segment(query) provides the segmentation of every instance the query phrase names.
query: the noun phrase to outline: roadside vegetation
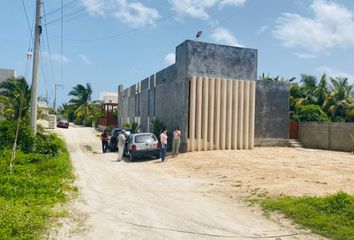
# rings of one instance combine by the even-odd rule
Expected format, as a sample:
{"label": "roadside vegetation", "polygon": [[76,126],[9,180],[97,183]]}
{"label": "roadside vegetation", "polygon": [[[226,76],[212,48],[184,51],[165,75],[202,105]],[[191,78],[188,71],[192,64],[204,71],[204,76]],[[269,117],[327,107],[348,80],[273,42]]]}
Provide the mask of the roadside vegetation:
{"label": "roadside vegetation", "polygon": [[68,192],[75,189],[71,186],[73,180],[72,167],[69,159],[69,155],[63,142],[58,136],[44,131],[39,125],[36,136],[33,134],[29,124],[29,112],[30,90],[24,78],[11,78],[1,83],[0,86],[2,93],[0,97],[0,239],[12,240],[37,239],[42,239],[55,218],[61,216],[66,213],[54,209],[61,203],[65,203],[68,198]]}
{"label": "roadside vegetation", "polygon": [[354,239],[354,197],[342,192],[338,192],[338,193],[324,197],[288,197],[284,196],[276,198],[264,198],[256,201],[260,204],[267,214],[271,214],[270,211],[278,211],[282,213],[287,217],[293,220],[294,222],[310,229],[315,233],[322,235],[331,239],[340,240],[350,240]]}
{"label": "roadside vegetation", "polygon": [[87,82],[86,85],[78,84],[68,93],[72,97],[68,103],[65,103],[58,107],[58,111],[59,117],[63,117],[76,124],[88,126],[96,126],[98,122],[98,119],[102,116],[101,107],[102,102],[97,100],[91,100],[92,95],[93,91],[91,85]]}
{"label": "roadside vegetation", "polygon": [[290,118],[295,121],[306,122],[354,122],[354,98],[353,100],[354,92],[354,86],[350,84],[348,78],[337,77],[337,78],[330,77],[328,78],[326,74],[323,74],[319,82],[316,77],[311,75],[302,74],[299,82],[294,82],[295,78],[289,79],[289,80],[270,77],[263,74],[260,78],[260,80],[289,83],[290,89]]}

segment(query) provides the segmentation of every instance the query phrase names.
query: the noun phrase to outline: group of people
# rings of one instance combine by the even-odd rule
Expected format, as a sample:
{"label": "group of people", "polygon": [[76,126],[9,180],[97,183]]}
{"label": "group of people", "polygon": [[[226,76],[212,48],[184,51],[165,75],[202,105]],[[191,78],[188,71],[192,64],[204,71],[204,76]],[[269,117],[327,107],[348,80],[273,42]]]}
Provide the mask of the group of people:
{"label": "group of people", "polygon": [[[180,142],[181,132],[179,129],[179,127],[176,127],[173,133],[172,152],[172,157],[176,157],[177,156],[179,152]],[[161,134],[160,133],[161,152],[161,158],[163,162],[165,161],[166,151],[167,153],[168,143],[167,128],[164,128]]]}
{"label": "group of people", "polygon": [[[159,137],[160,137],[161,149],[161,159],[163,163],[165,161],[166,153],[168,149],[168,143],[167,128],[164,128]],[[176,157],[177,156],[179,152],[180,142],[181,132],[178,127],[176,127],[173,133],[172,152],[172,157]],[[118,161],[119,161],[123,160],[123,156],[126,138],[126,134],[125,130],[122,130],[118,136]],[[102,146],[102,150],[103,154],[106,153],[108,148],[109,134],[107,130],[103,130],[105,131],[101,134]]]}

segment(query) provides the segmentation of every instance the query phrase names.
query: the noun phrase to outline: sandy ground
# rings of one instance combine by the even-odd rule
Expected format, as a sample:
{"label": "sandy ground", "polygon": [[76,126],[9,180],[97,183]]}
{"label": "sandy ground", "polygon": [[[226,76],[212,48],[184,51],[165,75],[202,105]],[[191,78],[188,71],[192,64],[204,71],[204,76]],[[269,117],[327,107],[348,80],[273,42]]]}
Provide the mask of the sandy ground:
{"label": "sandy ground", "polygon": [[157,160],[142,161],[131,163],[129,161],[117,162],[117,153],[101,154],[100,141],[95,131],[89,128],[72,127],[57,130],[64,138],[68,146],[77,177],[75,184],[79,187],[79,196],[68,206],[70,213],[68,218],[62,219],[62,226],[53,230],[49,239],[221,239],[323,239],[295,226],[280,217],[272,220],[265,218],[259,209],[247,206],[246,197],[263,193],[274,194],[284,193],[289,195],[320,194],[334,192],[340,189],[353,193],[353,185],[354,156],[349,154],[325,151],[301,150],[286,148],[261,148],[250,151],[219,151],[182,154],[176,158],[169,158],[164,164]]}

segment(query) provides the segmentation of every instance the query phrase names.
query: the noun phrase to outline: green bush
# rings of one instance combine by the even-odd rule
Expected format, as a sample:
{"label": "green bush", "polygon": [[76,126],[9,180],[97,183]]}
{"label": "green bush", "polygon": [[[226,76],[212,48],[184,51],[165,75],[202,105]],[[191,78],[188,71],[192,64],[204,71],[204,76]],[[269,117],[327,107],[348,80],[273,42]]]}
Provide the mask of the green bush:
{"label": "green bush", "polygon": [[282,197],[274,199],[265,199],[261,200],[262,207],[266,210],[279,210],[297,223],[309,228],[315,232],[331,239],[345,240],[354,239],[354,197],[342,192],[338,192],[338,193],[324,197],[301,197],[297,198],[291,197]]}
{"label": "green bush", "polygon": [[33,150],[35,153],[51,155],[53,156],[57,154],[59,150],[59,143],[57,139],[58,139],[54,134],[50,134],[40,133],[38,132],[35,139],[34,149]]}
{"label": "green bush", "polygon": [[[15,138],[16,133],[17,121],[2,120],[1,122],[0,120],[0,150],[9,149],[11,149],[13,145]],[[35,138],[34,137],[32,133],[32,131],[28,123],[29,122],[25,120],[21,120],[21,124],[20,125],[17,145],[17,149],[26,153],[28,153],[32,151],[33,146]]]}
{"label": "green bush", "polygon": [[72,168],[68,153],[62,140],[52,134],[53,142],[57,142],[59,150],[57,155],[53,156],[35,153],[26,154],[20,151],[17,152],[12,175],[9,171],[9,163],[12,151],[8,149],[0,151],[0,239],[12,240],[25,239],[43,239],[43,235],[49,227],[51,220],[63,213],[55,211],[54,207],[58,204],[66,202],[68,198],[66,190],[74,190],[70,185],[73,179]]}
{"label": "green bush", "polygon": [[321,106],[311,104],[310,105],[300,106],[296,108],[295,112],[291,115],[291,119],[296,121],[305,122],[328,122],[329,120],[329,118],[325,112],[324,113],[320,107]]}

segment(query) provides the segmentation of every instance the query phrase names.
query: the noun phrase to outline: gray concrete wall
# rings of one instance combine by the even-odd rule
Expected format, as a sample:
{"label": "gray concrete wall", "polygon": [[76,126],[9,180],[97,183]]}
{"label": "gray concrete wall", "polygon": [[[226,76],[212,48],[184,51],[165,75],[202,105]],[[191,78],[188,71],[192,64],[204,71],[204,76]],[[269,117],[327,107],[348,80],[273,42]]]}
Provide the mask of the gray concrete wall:
{"label": "gray concrete wall", "polygon": [[242,80],[256,80],[257,76],[257,49],[242,48],[194,41],[188,40],[176,47],[176,80],[175,85],[179,98],[175,105],[176,114],[175,119],[182,131],[181,148],[182,152],[187,150],[187,141],[188,123],[189,119],[188,115],[189,105],[189,82],[188,78],[192,76],[201,76]]}
{"label": "gray concrete wall", "polygon": [[12,69],[0,69],[0,82],[4,81],[9,78],[12,77],[16,76],[15,75],[15,71]]}
{"label": "gray concrete wall", "polygon": [[[257,49],[242,48],[230,46],[198,42],[187,40],[177,47],[177,52],[182,52],[186,55],[183,60],[186,65],[186,71],[189,76],[199,76],[218,77],[227,79],[246,80],[256,80],[257,76]],[[177,62],[179,61],[182,54],[177,54]]]}
{"label": "gray concrete wall", "polygon": [[288,133],[289,111],[289,87],[286,83],[258,80],[256,83],[256,98],[255,121],[255,146],[288,145]]}
{"label": "gray concrete wall", "polygon": [[[148,118],[156,117],[165,123],[171,133],[176,126],[179,126],[182,132],[181,147],[181,151],[187,151],[187,143],[189,99],[189,77],[194,76],[205,76],[228,79],[247,80],[256,80],[257,74],[257,50],[253,49],[242,48],[213,44],[198,42],[188,40],[176,47],[176,63],[144,80],[141,82],[140,105],[140,117],[143,131],[148,131]],[[129,90],[131,94],[129,96],[126,89],[123,94],[119,94],[119,119],[125,119],[130,116],[130,122],[133,122],[136,113],[135,108],[137,98],[134,96],[135,88],[134,84]],[[153,82],[156,77],[156,87],[153,87]],[[270,94],[265,96],[272,96]]]}
{"label": "gray concrete wall", "polygon": [[351,135],[354,135],[354,123],[300,123],[299,130],[299,136],[300,140],[304,147],[310,148],[331,150],[342,151],[353,151],[353,145]]}

